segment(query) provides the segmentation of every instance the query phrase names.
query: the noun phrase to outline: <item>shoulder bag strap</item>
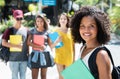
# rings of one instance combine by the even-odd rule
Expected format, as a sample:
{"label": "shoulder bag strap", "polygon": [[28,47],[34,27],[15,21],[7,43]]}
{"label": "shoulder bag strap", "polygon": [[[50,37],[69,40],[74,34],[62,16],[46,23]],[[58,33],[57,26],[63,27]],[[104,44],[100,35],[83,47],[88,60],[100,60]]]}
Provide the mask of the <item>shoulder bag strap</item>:
{"label": "shoulder bag strap", "polygon": [[109,50],[109,49],[104,46],[102,46],[97,48],[93,51],[93,52],[89,58],[88,62],[91,73],[93,74],[96,79],[98,78],[98,72],[96,62],[95,62],[97,54],[100,50],[103,50],[107,51],[108,55],[109,56],[113,66],[115,66],[114,63],[112,56]]}
{"label": "shoulder bag strap", "polygon": [[8,35],[13,35],[14,33],[13,27],[10,27],[9,30],[10,30],[10,34]]}
{"label": "shoulder bag strap", "polygon": [[110,58],[113,65],[114,66],[115,66],[111,53],[109,49],[105,47],[103,47],[107,52]]}

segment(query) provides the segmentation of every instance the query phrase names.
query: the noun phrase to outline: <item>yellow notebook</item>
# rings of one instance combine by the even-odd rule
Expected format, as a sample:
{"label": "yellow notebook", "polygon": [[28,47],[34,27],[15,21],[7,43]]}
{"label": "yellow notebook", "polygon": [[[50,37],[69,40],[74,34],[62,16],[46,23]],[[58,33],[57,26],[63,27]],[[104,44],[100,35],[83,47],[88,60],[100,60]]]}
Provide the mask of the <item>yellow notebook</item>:
{"label": "yellow notebook", "polygon": [[[13,44],[17,45],[22,44],[22,35],[10,35],[10,43]],[[10,47],[10,51],[13,52],[21,52],[22,50],[22,49],[15,47]]]}

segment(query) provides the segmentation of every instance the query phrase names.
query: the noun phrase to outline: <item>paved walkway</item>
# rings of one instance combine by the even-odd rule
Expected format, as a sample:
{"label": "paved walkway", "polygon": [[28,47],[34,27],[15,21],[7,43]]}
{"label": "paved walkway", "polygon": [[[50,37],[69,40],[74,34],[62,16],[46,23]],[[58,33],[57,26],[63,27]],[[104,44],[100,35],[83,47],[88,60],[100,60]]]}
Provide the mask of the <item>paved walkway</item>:
{"label": "paved walkway", "polygon": [[[0,62],[0,79],[11,79],[11,73],[9,67],[9,66],[2,62]],[[119,49],[120,51],[120,46],[116,45],[117,46],[113,45],[109,45],[111,46],[107,46],[111,51],[115,64],[116,65],[120,65],[120,60],[119,62],[120,58],[120,53]],[[56,67],[56,65],[53,67],[48,68],[47,77],[47,79],[58,79],[58,75]],[[32,79],[31,76],[31,72],[29,68],[28,67],[26,75],[26,79]],[[79,53],[78,55],[79,51],[78,51],[80,47],[81,46],[76,44],[76,50],[75,48],[76,53],[75,57],[77,60]],[[39,78],[37,79],[40,79],[40,75]]]}
{"label": "paved walkway", "polygon": [[[7,66],[4,62],[0,62],[0,79],[11,79],[11,73],[9,67],[9,62]],[[47,73],[47,79],[58,79],[57,68],[56,70],[56,65],[53,67],[48,68],[48,73],[47,71],[48,75]],[[26,79],[32,79],[31,76],[31,70],[28,68],[27,67]],[[40,79],[40,75],[39,78],[37,79]]]}

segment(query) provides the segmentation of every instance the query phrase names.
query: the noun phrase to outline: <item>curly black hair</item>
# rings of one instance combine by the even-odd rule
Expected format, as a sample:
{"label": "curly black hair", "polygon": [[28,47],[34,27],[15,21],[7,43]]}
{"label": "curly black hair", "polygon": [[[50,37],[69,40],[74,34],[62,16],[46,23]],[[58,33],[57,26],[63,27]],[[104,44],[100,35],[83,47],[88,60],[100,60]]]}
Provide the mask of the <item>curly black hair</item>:
{"label": "curly black hair", "polygon": [[88,16],[92,16],[96,22],[98,28],[97,39],[100,44],[106,44],[110,39],[110,24],[111,26],[110,21],[106,13],[97,8],[98,7],[92,6],[84,6],[79,9],[81,10],[76,11],[72,18],[71,19],[70,25],[71,29],[72,35],[74,42],[81,43],[83,43],[84,45],[85,42],[82,38],[79,32],[80,24],[83,17]]}

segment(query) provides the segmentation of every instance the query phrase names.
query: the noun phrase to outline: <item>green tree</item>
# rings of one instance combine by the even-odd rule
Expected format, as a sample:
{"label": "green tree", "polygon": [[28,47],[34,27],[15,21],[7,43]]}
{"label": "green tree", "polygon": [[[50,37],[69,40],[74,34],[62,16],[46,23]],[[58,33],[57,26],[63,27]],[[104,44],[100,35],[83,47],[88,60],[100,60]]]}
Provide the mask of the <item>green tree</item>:
{"label": "green tree", "polygon": [[90,5],[96,5],[96,2],[97,4],[99,0],[73,0],[73,1],[81,6],[84,6],[89,4]]}
{"label": "green tree", "polygon": [[116,6],[113,6],[111,10],[110,8],[108,11],[108,15],[109,13],[110,19],[112,24],[111,31],[116,33],[120,35],[120,31],[119,33],[120,29],[120,7]]}
{"label": "green tree", "polygon": [[4,6],[5,5],[5,1],[4,0],[0,0],[0,6]]}

